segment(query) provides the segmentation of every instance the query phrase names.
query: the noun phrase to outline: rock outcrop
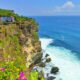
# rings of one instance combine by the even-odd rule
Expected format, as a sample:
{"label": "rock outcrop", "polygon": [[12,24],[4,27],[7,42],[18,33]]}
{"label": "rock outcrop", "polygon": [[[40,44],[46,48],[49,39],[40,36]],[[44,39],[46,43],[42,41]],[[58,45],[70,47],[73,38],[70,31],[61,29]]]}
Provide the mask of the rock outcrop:
{"label": "rock outcrop", "polygon": [[30,65],[34,63],[37,64],[36,62],[37,60],[37,62],[41,60],[42,56],[41,44],[39,40],[38,33],[38,26],[36,22],[32,20],[28,20],[30,21],[26,21],[23,23],[13,23],[7,22],[7,24],[1,23],[0,24],[0,62],[4,62],[13,61],[17,60],[17,58],[21,59],[20,61],[25,64],[26,62],[26,66],[29,68]]}

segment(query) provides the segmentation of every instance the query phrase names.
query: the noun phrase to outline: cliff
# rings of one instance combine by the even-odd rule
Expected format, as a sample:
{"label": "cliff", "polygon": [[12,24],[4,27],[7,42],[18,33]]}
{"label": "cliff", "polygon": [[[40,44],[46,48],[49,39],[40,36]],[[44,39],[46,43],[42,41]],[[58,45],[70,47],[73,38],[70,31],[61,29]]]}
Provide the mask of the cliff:
{"label": "cliff", "polygon": [[[34,66],[41,61],[42,55],[41,43],[40,43],[38,35],[38,26],[36,22],[32,19],[28,19],[26,20],[25,20],[21,22],[17,21],[13,22],[0,22],[0,75],[3,77],[0,77],[0,80],[4,79],[7,80],[14,80],[12,79],[16,80],[18,77],[20,72],[24,72],[27,74],[25,75],[29,75],[26,73],[26,69],[28,73],[29,68],[30,69]],[[4,68],[6,72],[5,71],[5,76],[1,71],[2,68]],[[8,73],[10,74],[7,74]]]}

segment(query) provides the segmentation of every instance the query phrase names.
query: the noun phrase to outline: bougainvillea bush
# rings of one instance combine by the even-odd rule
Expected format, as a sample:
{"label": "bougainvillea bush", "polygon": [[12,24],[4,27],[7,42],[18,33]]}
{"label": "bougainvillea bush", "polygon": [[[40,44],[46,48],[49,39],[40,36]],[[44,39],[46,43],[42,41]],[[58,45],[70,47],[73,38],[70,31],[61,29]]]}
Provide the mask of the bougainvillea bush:
{"label": "bougainvillea bush", "polygon": [[[0,66],[0,80],[24,80],[24,79],[22,79],[22,77],[27,76],[25,75],[26,67],[24,66],[24,64],[20,66],[20,64],[18,62],[15,61],[15,62],[12,61],[12,62],[6,62],[2,64],[2,65]],[[26,78],[25,80],[27,80]],[[24,74],[22,75],[22,74]],[[21,79],[20,79],[21,78]]]}
{"label": "bougainvillea bush", "polygon": [[[29,75],[27,77],[27,70],[25,66],[24,68],[24,64],[20,66],[19,67],[19,63],[15,62],[11,61],[13,62],[7,62],[3,63],[0,69],[0,80],[38,80],[39,72],[35,71],[31,71]],[[40,80],[45,80],[43,77],[43,75]]]}

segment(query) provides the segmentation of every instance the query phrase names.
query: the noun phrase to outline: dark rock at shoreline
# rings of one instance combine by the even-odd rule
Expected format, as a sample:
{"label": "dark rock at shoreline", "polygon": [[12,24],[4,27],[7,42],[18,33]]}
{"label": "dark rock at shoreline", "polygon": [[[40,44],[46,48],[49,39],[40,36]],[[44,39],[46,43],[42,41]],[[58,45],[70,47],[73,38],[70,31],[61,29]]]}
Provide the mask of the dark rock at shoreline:
{"label": "dark rock at shoreline", "polygon": [[50,54],[46,54],[45,57],[48,57],[49,55]]}
{"label": "dark rock at shoreline", "polygon": [[48,80],[54,80],[56,77],[51,76],[46,79]]}
{"label": "dark rock at shoreline", "polygon": [[46,66],[45,62],[42,62],[38,65],[41,67],[45,67]]}
{"label": "dark rock at shoreline", "polygon": [[39,64],[41,61],[43,53],[41,53],[37,54],[34,58],[33,56],[33,61],[34,65],[37,64]]}
{"label": "dark rock at shoreline", "polygon": [[51,62],[51,58],[47,58],[46,61],[47,63]]}
{"label": "dark rock at shoreline", "polygon": [[59,72],[59,68],[57,67],[52,67],[51,72],[53,74],[57,74]]}

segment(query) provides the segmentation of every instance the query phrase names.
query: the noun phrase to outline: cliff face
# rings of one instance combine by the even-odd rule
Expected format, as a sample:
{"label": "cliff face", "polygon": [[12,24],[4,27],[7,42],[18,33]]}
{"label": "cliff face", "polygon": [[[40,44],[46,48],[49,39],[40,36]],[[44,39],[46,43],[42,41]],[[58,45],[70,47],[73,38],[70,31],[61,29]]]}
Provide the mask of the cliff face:
{"label": "cliff face", "polygon": [[[36,65],[35,64],[35,63],[37,60],[40,61],[39,59],[41,59],[42,55],[41,48],[41,44],[39,40],[38,33],[38,28],[36,23],[32,24],[34,23],[32,21],[28,23],[27,20],[25,23],[20,25],[19,28],[21,30],[22,34],[20,36],[19,41],[20,39],[20,43],[22,46],[22,53],[27,55],[26,58],[27,56],[26,60],[27,58],[27,62],[26,66],[28,67],[32,64]],[[27,24],[27,25],[26,26],[26,24]]]}
{"label": "cliff face", "polygon": [[38,63],[38,60],[39,62],[42,56],[41,48],[41,44],[39,40],[38,34],[37,31],[38,33],[38,28],[36,23],[34,21],[30,20],[31,21],[26,21],[23,23],[8,23],[6,24],[0,23],[0,67],[1,65],[2,67],[3,63],[13,62],[15,66],[16,65],[18,64],[19,68],[21,65],[22,67],[26,65],[28,69],[31,64],[35,64]]}
{"label": "cliff face", "polygon": [[42,56],[41,44],[39,40],[38,33],[38,26],[36,22],[32,18],[24,17],[26,16],[21,16],[17,14],[12,10],[10,10],[0,9],[0,80],[21,80],[25,79],[26,80],[37,80],[38,78],[38,72],[36,71],[33,72],[32,70],[34,66],[38,65],[41,62]]}

